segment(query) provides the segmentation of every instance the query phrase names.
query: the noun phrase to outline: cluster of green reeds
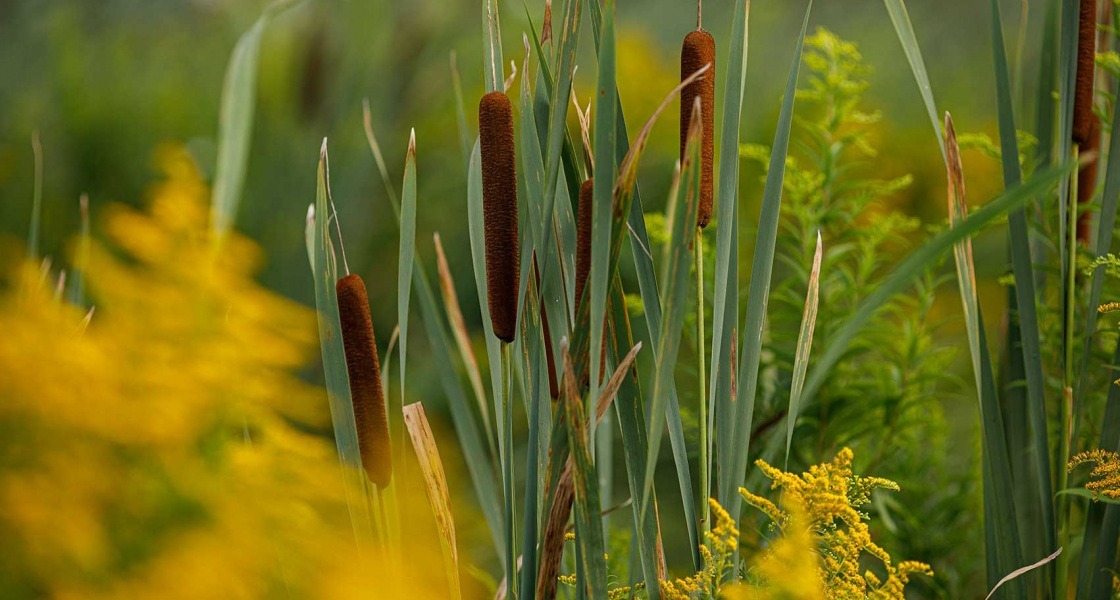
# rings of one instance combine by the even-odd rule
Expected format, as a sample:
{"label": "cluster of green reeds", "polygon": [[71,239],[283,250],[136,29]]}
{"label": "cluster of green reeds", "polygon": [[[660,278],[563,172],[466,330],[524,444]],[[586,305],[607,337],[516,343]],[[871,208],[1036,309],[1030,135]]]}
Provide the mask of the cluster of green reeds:
{"label": "cluster of green reeds", "polygon": [[[633,138],[617,97],[614,0],[563,0],[555,11],[546,3],[542,29],[527,32],[519,87],[506,89],[497,5],[483,0],[485,94],[479,105],[478,139],[472,143],[455,72],[462,142],[469,151],[466,211],[490,377],[489,393],[483,381],[438,243],[443,313],[415,244],[417,203],[414,141],[410,146],[400,202],[386,183],[402,231],[398,281],[399,381],[403,403],[411,292],[416,291],[424,328],[466,465],[504,574],[503,593],[522,598],[554,596],[569,520],[576,530],[575,565],[580,597],[606,598],[605,528],[628,528],[635,551],[632,579],[656,598],[666,552],[686,554],[693,569],[701,569],[699,548],[710,496],[738,517],[751,437],[798,72],[811,0],[793,54],[763,192],[749,271],[740,268],[739,140],[747,59],[749,0],[735,0],[730,29],[720,41],[698,26],[681,47],[681,84]],[[1120,448],[1120,387],[1107,383],[1119,377],[1120,354],[1103,360],[1097,313],[1107,283],[1103,265],[1083,273],[1082,259],[1108,256],[1120,187],[1120,138],[1109,136],[1107,161],[1093,159],[1120,110],[1112,82],[1095,76],[1096,41],[1115,37],[1115,15],[1092,0],[1054,0],[1028,4],[1043,35],[1029,38],[1040,59],[1035,73],[1021,45],[1012,82],[997,0],[991,0],[993,67],[1005,192],[974,211],[967,208],[961,159],[950,118],[940,119],[921,52],[903,0],[883,0],[915,78],[947,168],[950,225],[899,262],[873,293],[811,355],[819,258],[814,262],[787,411],[787,456],[800,405],[811,401],[878,309],[953,251],[980,411],[987,584],[1005,597],[1107,597],[1117,557],[1120,517],[1115,505],[1087,504],[1072,488],[1064,465],[1075,450],[1089,447]],[[352,509],[356,529],[392,535],[391,512],[377,501],[392,484],[386,401],[363,285],[354,275],[338,278],[325,143],[319,166],[319,190],[307,230],[334,428],[342,463],[370,481],[355,481]],[[214,209],[219,233],[232,221],[245,162],[252,109],[252,80],[261,31],[274,8],[238,44],[227,75]],[[662,264],[655,266],[636,174],[653,120],[680,93],[681,166],[668,193],[672,231]],[[971,237],[1006,214],[1012,282],[1008,289],[1009,319],[993,343],[978,302]],[[692,273],[697,273],[699,450],[696,461],[688,453],[675,374]],[[576,49],[586,38],[585,11],[597,60],[596,110],[575,143],[567,121]],[[456,596],[459,564],[443,475],[437,461],[425,468]],[[616,440],[623,448],[630,518],[606,520],[608,489],[600,485]],[[682,513],[659,510],[654,475],[667,429]],[[1013,89],[1030,90],[1037,152],[1021,163]],[[710,308],[703,295],[703,229],[715,219],[715,264]],[[433,452],[422,409],[413,404],[402,409],[418,455]],[[662,523],[679,519],[688,533],[688,549],[662,548]],[[632,329],[626,298],[636,292],[644,313],[645,330]],[[524,412],[529,438],[515,450],[512,422],[517,408]],[[389,181],[366,111],[366,131],[380,173]],[[715,177],[714,116],[722,113],[717,182]],[[745,311],[740,305],[740,272],[749,273]],[[715,68],[715,44],[727,45],[726,63]],[[622,260],[632,261],[633,282],[619,275]],[[1096,195],[1096,173],[1104,173],[1103,194]],[[463,387],[458,366],[465,369],[471,385]],[[715,81],[724,81],[722,98],[716,99]]]}

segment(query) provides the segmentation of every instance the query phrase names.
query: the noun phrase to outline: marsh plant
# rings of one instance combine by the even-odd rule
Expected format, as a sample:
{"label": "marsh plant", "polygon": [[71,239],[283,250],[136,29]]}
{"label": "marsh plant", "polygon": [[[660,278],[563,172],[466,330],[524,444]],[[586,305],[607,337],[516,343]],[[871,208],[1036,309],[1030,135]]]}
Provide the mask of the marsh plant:
{"label": "marsh plant", "polygon": [[[927,226],[894,207],[913,179],[879,157],[881,116],[865,99],[872,67],[855,45],[821,27],[810,33],[813,0],[808,0],[780,100],[747,93],[750,0],[734,0],[730,22],[705,25],[702,2],[679,8],[691,30],[682,41],[678,83],[649,114],[622,114],[614,0],[563,0],[525,8],[529,26],[516,45],[503,47],[502,3],[482,0],[482,95],[465,98],[453,59],[451,78],[467,185],[456,203],[470,248],[444,248],[440,236],[417,236],[430,210],[417,192],[427,147],[411,133],[399,185],[389,173],[366,103],[363,132],[386,193],[374,211],[400,225],[396,281],[365,279],[349,269],[341,227],[357,200],[331,196],[328,140],[320,146],[314,199],[302,224],[315,301],[315,315],[254,285],[257,249],[234,231],[252,138],[256,69],[263,31],[297,2],[278,0],[240,39],[227,68],[212,186],[193,157],[177,146],[159,154],[166,175],[144,213],[113,207],[94,229],[83,199],[83,230],[64,269],[38,256],[42,196],[36,187],[26,261],[5,265],[0,362],[1,533],[17,552],[0,554],[0,589],[5,597],[237,597],[760,598],[1049,597],[1105,598],[1112,594],[1120,531],[1120,371],[1115,318],[1120,262],[1110,251],[1120,187],[1120,138],[1111,134],[1120,112],[1114,3],[1074,0],[1024,3],[1042,36],[1022,36],[1009,61],[998,1],[991,0],[991,62],[998,144],[983,133],[957,136],[951,116],[939,112],[904,0],[883,0],[916,82],[946,173],[946,222]],[[680,157],[666,188],[637,185],[655,123],[677,118]],[[965,157],[1001,165],[1003,192],[990,199],[967,194]],[[949,441],[945,397],[976,400],[977,439]],[[999,305],[979,301],[976,260],[1005,267]],[[594,56],[594,103],[581,109],[573,89],[576,56]],[[740,140],[743,123],[778,108],[771,144]],[[394,309],[369,303],[379,289],[396,290],[396,330],[375,332],[373,317]],[[1006,234],[1006,255],[974,257],[972,240],[984,230]],[[299,377],[317,328],[323,390]],[[421,395],[408,367],[435,376],[436,398]],[[55,377],[32,382],[24,365],[50,364]],[[470,271],[452,272],[446,254],[467,254]],[[447,411],[452,431],[443,431],[428,412]],[[74,410],[72,399],[87,391],[90,410]],[[54,479],[68,481],[68,495],[50,493]],[[443,462],[465,466],[464,483]],[[73,469],[75,455],[98,468]]]}

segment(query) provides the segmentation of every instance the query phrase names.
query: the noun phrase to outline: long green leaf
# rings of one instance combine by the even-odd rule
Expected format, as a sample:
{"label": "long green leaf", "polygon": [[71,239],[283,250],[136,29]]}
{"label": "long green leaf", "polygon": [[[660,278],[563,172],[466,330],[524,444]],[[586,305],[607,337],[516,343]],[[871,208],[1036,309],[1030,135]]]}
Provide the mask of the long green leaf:
{"label": "long green leaf", "polygon": [[[998,579],[1023,563],[1016,509],[1016,491],[1003,420],[994,382],[993,371],[978,299],[971,239],[967,237],[954,244],[954,258],[976,384],[983,441],[984,504],[988,587],[998,587]],[[950,227],[955,227],[967,217],[963,169],[951,116],[945,115],[945,139],[948,188],[947,198]],[[1014,583],[1007,591],[1022,594],[1021,583]]]}
{"label": "long green leaf", "polygon": [[485,34],[483,38],[483,59],[485,88],[487,92],[500,91],[504,89],[504,74],[499,13],[499,9],[494,0],[483,0],[483,25]]}
{"label": "long green leaf", "polygon": [[743,497],[737,493],[745,478],[762,346],[762,337],[773,267],[786,161],[793,116],[794,103],[804,41],[813,4],[811,0],[807,6],[791,65],[774,140],[764,191],[752,267],[745,324],[742,334],[736,406],[734,411],[732,469],[721,481],[720,497],[727,500],[731,515],[738,516]]}
{"label": "long green leaf", "polygon": [[703,132],[698,98],[692,114],[692,126],[687,138],[686,157],[679,174],[680,184],[672,186],[678,190],[678,214],[673,217],[674,227],[671,234],[669,262],[666,266],[666,277],[662,303],[663,309],[660,335],[656,342],[657,350],[655,354],[648,428],[649,444],[647,453],[642,498],[642,511],[648,510],[648,506],[668,400],[667,388],[671,385],[673,371],[676,365],[687,302],[688,279],[695,239],[694,234],[701,178],[700,148]]}
{"label": "long green leaf", "polygon": [[943,159],[946,159],[946,151],[939,127],[939,122],[930,84],[921,52],[904,0],[884,0],[884,5],[889,15],[906,57],[916,81],[942,154]]}
{"label": "long green leaf", "polygon": [[329,231],[328,185],[329,171],[326,139],[324,139],[318,164],[315,208],[314,212],[311,267],[314,283],[320,343],[328,401],[336,444],[342,466],[348,506],[355,534],[359,541],[367,540],[370,532],[370,517],[367,503],[359,490],[365,489],[351,396],[336,295],[337,267]]}
{"label": "long green leaf", "polygon": [[415,245],[417,201],[416,151],[415,130],[411,130],[406,156],[402,190],[401,232],[399,238],[399,250],[397,296],[398,309],[400,394],[403,407],[405,398],[409,311],[412,288],[410,284],[412,278],[415,256]]}
{"label": "long green leaf", "polygon": [[[660,338],[661,306],[651,248],[638,187],[635,181],[628,193],[628,209],[626,227],[629,232],[630,246],[644,312],[648,338],[652,342]],[[667,422],[680,495],[682,499],[694,568],[699,570],[701,563],[693,487],[675,382],[671,381],[668,389],[669,399]],[[624,113],[620,101],[616,106],[617,117],[616,121],[617,133],[616,156],[622,164],[631,152]],[[598,34],[602,18],[598,0],[587,0],[596,46],[600,44]],[[640,135],[635,145],[640,144],[644,136]]]}
{"label": "long green leaf", "polygon": [[[724,91],[719,170],[714,279],[713,283],[712,342],[708,391],[710,397],[701,400],[709,403],[707,428],[710,436],[714,435],[719,465],[719,500],[726,508],[729,498],[724,481],[733,470],[735,402],[731,392],[732,368],[730,359],[739,313],[738,274],[738,216],[739,146],[741,115],[744,98],[748,46],[750,1],[735,1],[727,65],[727,83]],[[710,464],[706,466],[710,474],[713,468]]]}
{"label": "long green leaf", "polygon": [[855,336],[885,302],[911,284],[915,277],[933,265],[960,240],[972,235],[1012,208],[1021,206],[1071,173],[1076,164],[1068,161],[1060,165],[1041,171],[1019,186],[1002,194],[978,209],[956,227],[939,233],[912,253],[887,276],[879,287],[862,302],[860,306],[835,334],[830,345],[817,362],[807,379],[803,396],[808,399],[814,398],[831,370],[845,354]]}
{"label": "long green leaf", "polygon": [[[1028,228],[1025,206],[1010,209],[1008,220],[1021,342],[1033,450],[1030,454],[1037,483],[1037,501],[1042,522],[1033,528],[1040,536],[1040,547],[1047,549],[1054,548],[1056,535],[1048,435],[1039,327],[1034,280],[1034,269],[1030,248]],[[1017,138],[1011,95],[1011,89],[998,1],[991,0],[992,37],[998,116],[1005,188],[1010,191],[1020,184],[1021,176]]]}
{"label": "long green leaf", "polygon": [[222,91],[217,144],[217,161],[212,188],[211,225],[216,239],[220,239],[233,225],[239,207],[249,156],[250,141],[255,107],[256,79],[261,39],[269,22],[280,13],[296,4],[300,0],[278,0],[268,6],[255,23],[241,36],[234,49],[227,67]]}
{"label": "long green leaf", "polygon": [[799,333],[793,371],[787,421],[787,433],[785,459],[787,467],[793,435],[800,406],[801,396],[811,350],[819,303],[819,284],[823,245],[819,231],[818,231],[816,248],[810,272],[802,321]]}
{"label": "long green leaf", "polygon": [[[617,90],[615,80],[614,0],[605,0],[598,55],[597,110],[594,127],[595,178],[593,183],[591,262],[588,285],[590,296],[590,398],[591,405],[596,405],[599,391],[599,374],[604,365],[600,364],[608,282],[607,261],[609,252],[614,184],[616,168],[616,146]],[[651,448],[656,446],[656,438],[659,432],[651,432]],[[595,438],[595,425],[592,421],[590,436]]]}

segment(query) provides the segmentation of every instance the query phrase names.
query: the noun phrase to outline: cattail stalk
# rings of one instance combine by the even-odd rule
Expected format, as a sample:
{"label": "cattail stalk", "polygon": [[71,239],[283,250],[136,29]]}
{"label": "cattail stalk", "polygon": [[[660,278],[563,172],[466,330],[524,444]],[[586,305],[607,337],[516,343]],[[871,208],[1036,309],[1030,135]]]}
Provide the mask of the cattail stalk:
{"label": "cattail stalk", "polygon": [[337,280],[336,289],[342,335],[349,378],[355,421],[362,464],[370,479],[378,488],[383,489],[389,484],[392,474],[392,457],[385,400],[383,392],[379,362],[369,308],[366,288],[362,278],[354,273]]}
{"label": "cattail stalk", "polygon": [[516,336],[517,300],[519,284],[520,253],[518,229],[518,209],[515,153],[511,103],[504,92],[494,91],[482,97],[479,108],[479,121],[485,239],[485,252],[489,311],[495,336],[505,343],[511,343]]}
{"label": "cattail stalk", "polygon": [[1072,140],[1080,146],[1089,145],[1092,132],[1093,106],[1096,44],[1097,6],[1096,0],[1081,0],[1078,30],[1078,46],[1072,133]]}
{"label": "cattail stalk", "polygon": [[681,54],[681,76],[682,80],[692,75],[707,65],[711,65],[708,71],[698,80],[688,85],[681,91],[680,102],[680,157],[683,164],[685,158],[687,141],[695,98],[700,97],[703,134],[701,147],[702,167],[701,182],[697,218],[697,224],[703,229],[710,221],[713,208],[714,107],[715,85],[715,41],[710,33],[698,27],[684,38]]}

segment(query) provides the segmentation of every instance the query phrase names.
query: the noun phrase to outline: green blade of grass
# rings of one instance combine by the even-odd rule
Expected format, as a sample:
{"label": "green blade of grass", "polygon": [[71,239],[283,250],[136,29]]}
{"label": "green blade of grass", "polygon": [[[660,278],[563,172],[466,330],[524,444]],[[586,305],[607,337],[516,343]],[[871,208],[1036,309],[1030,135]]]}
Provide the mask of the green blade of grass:
{"label": "green blade of grass", "polygon": [[[994,383],[993,371],[978,299],[971,239],[965,236],[953,246],[954,257],[977,393],[983,443],[984,500],[988,588],[998,586],[997,579],[1023,563],[1016,507],[1016,492],[1003,419]],[[948,188],[947,198],[950,227],[955,227],[967,217],[963,169],[951,116],[945,115],[945,139]],[[1015,593],[1024,593],[1017,581],[1008,591]]]}
{"label": "green blade of grass", "polygon": [[[1010,210],[1008,220],[1018,316],[1026,384],[1028,418],[1031,430],[1033,468],[1037,482],[1037,501],[1042,522],[1031,529],[1039,535],[1041,549],[1054,549],[1056,536],[1053,493],[1043,376],[1033,263],[1030,248],[1028,226],[1025,207],[1020,206]],[[1021,183],[1017,136],[1011,97],[1011,89],[998,1],[992,0],[992,37],[998,117],[1005,189],[1012,190]]]}
{"label": "green blade of grass", "polygon": [[[608,282],[607,261],[611,239],[612,209],[616,168],[616,145],[617,91],[615,80],[614,0],[605,0],[598,52],[598,101],[594,127],[595,176],[593,184],[591,262],[588,284],[590,311],[590,404],[596,405],[600,386],[601,354]],[[596,425],[592,422],[589,435],[594,439]]]}
{"label": "green blade of grass", "polygon": [[694,234],[701,178],[700,145],[703,132],[697,99],[686,144],[686,157],[679,174],[680,184],[672,186],[679,192],[677,200],[678,214],[673,217],[674,227],[672,233],[662,303],[664,309],[654,361],[653,373],[650,387],[651,401],[647,431],[649,438],[641,500],[642,512],[648,511],[654,475],[668,400],[668,388],[671,384],[675,367],[687,304],[688,279],[695,240]]}
{"label": "green blade of grass", "polygon": [[563,354],[564,373],[563,382],[564,390],[562,394],[573,463],[574,502],[577,527],[577,545],[580,550],[578,554],[583,576],[580,581],[587,597],[593,600],[606,600],[607,568],[604,550],[603,533],[599,516],[601,511],[596,471],[591,456],[587,427],[587,417],[583,415],[582,400],[578,391],[576,374],[572,366],[572,357],[566,348]]}
{"label": "green blade of grass", "polygon": [[860,306],[836,332],[830,345],[821,356],[807,378],[803,394],[806,399],[812,399],[822,386],[830,370],[837,364],[849,347],[855,336],[885,302],[911,284],[916,276],[937,262],[960,240],[972,235],[1012,208],[1022,206],[1032,198],[1037,196],[1071,173],[1076,164],[1068,161],[1063,164],[1040,171],[1022,184],[1004,193],[976,210],[957,226],[936,235],[912,253],[891,271],[876,290],[865,299]]}
{"label": "green blade of grass", "polygon": [[[632,368],[628,377],[622,381],[615,403],[616,415],[618,419],[628,486],[631,498],[638,498],[642,496],[648,445],[645,427],[646,420],[637,369]],[[666,578],[658,557],[663,556],[657,520],[656,499],[656,489],[651,489],[650,494],[655,502],[653,510],[643,511],[639,502],[632,502],[633,529],[638,550],[637,557],[650,599],[655,600],[659,597],[658,580]],[[617,359],[622,348],[633,346],[633,336],[620,279],[616,275],[611,303],[612,311],[613,350]]]}
{"label": "green blade of grass", "polygon": [[795,49],[781,108],[763,194],[749,287],[747,309],[742,337],[738,378],[739,385],[735,400],[734,423],[732,427],[732,444],[731,469],[721,481],[719,499],[728,501],[726,505],[731,515],[738,515],[742,502],[742,496],[736,492],[744,483],[748,462],[748,454],[762,346],[762,337],[773,267],[786,161],[792,124],[795,95],[805,35],[813,4],[811,0],[807,6]]}
{"label": "green blade of grass", "polygon": [[484,30],[483,43],[483,59],[485,88],[486,92],[500,91],[504,90],[503,64],[499,12],[494,0],[484,0],[482,17]]}
{"label": "green blade of grass", "polygon": [[405,161],[405,168],[402,186],[401,231],[399,238],[399,251],[397,293],[398,309],[400,398],[403,407],[406,387],[406,373],[409,312],[412,288],[410,284],[414,268],[417,201],[416,152],[415,137],[415,130],[411,130]]}
{"label": "green blade of grass", "polygon": [[[638,186],[633,182],[629,189],[626,227],[629,232],[630,246],[644,312],[648,336],[655,353],[656,349],[653,340],[660,339],[661,306],[654,264]],[[667,420],[678,484],[686,519],[694,568],[699,570],[700,566],[695,505],[686,444],[675,383],[669,380]],[[622,164],[631,151],[624,114],[620,102],[616,96],[617,128],[616,156]],[[598,0],[587,0],[596,46],[600,45],[598,34],[602,17]],[[639,135],[635,145],[640,144],[643,136]]]}
{"label": "green blade of grass", "polygon": [[238,210],[248,162],[251,133],[255,107],[256,81],[261,39],[268,23],[280,13],[296,4],[300,0],[278,0],[268,6],[260,17],[239,39],[233,51],[226,70],[221,99],[217,145],[217,160],[212,188],[211,227],[217,241],[232,227]]}
{"label": "green blade of grass", "polygon": [[792,439],[800,406],[801,396],[811,350],[819,303],[819,283],[823,246],[819,230],[816,247],[809,277],[803,316],[799,333],[793,368],[787,423],[785,459],[787,470]]}
{"label": "green blade of grass", "polygon": [[328,185],[329,171],[326,139],[324,139],[317,169],[316,197],[313,226],[311,267],[314,281],[318,327],[325,382],[336,445],[342,466],[347,502],[356,538],[363,543],[369,540],[371,522],[367,503],[359,490],[365,490],[364,480],[345,357],[335,285],[338,278],[333,245],[329,231]]}
{"label": "green blade of grass", "polygon": [[916,81],[942,154],[943,161],[946,157],[946,151],[939,127],[939,122],[930,84],[921,52],[904,0],[883,0],[895,31]]}
{"label": "green blade of grass", "polygon": [[[718,500],[727,508],[729,497],[724,481],[733,470],[735,400],[731,394],[731,380],[734,375],[731,371],[730,358],[739,312],[737,255],[738,251],[738,216],[739,146],[741,115],[744,97],[748,47],[750,2],[737,0],[735,4],[727,63],[727,81],[724,94],[718,182],[715,257],[712,302],[712,340],[708,390],[709,398],[700,400],[708,402],[708,435],[714,437],[717,449],[719,481]],[[714,472],[710,463],[707,472]]]}
{"label": "green blade of grass", "polygon": [[458,136],[464,166],[469,165],[471,150],[471,136],[466,115],[465,106],[460,77],[457,66],[457,55],[453,50],[450,54],[450,69],[452,86],[455,102]]}

